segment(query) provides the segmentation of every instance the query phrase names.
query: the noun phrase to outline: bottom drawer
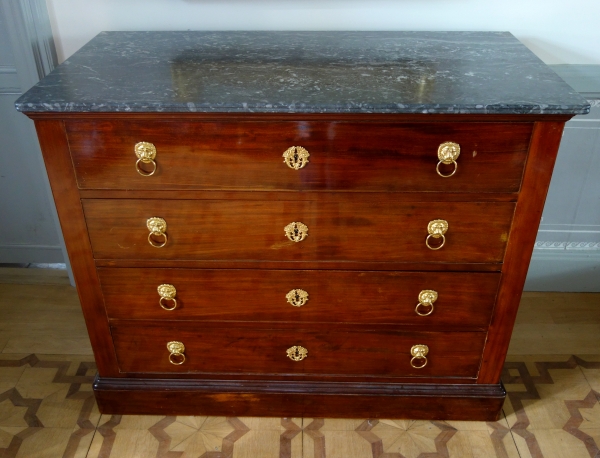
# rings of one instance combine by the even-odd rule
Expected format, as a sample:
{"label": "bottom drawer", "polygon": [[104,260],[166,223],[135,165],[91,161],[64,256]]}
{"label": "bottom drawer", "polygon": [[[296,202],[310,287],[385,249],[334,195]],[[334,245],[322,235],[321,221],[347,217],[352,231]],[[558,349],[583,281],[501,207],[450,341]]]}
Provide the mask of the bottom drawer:
{"label": "bottom drawer", "polygon": [[[188,321],[176,323],[140,321],[132,322],[120,321],[113,324],[112,333],[120,369],[124,373],[226,373],[367,376],[392,377],[477,377],[486,334],[482,332],[424,332],[371,329],[360,330],[334,326],[323,329],[295,326],[267,327],[263,325],[227,326]],[[421,368],[411,367],[411,348],[416,345],[425,345],[429,348],[426,358],[416,358],[412,361],[415,366],[426,365]],[[171,353],[166,346],[171,341],[183,342],[185,361],[180,365],[171,364],[170,358],[176,363],[184,359],[176,351]],[[301,346],[309,352],[300,362],[289,358],[286,351],[295,346]]]}

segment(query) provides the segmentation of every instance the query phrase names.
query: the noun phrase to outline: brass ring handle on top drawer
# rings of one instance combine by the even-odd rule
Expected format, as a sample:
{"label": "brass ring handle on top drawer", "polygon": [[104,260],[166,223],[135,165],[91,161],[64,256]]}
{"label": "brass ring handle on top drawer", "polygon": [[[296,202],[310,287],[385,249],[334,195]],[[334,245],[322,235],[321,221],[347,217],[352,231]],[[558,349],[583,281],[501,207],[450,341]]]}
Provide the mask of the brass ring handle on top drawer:
{"label": "brass ring handle on top drawer", "polygon": [[308,158],[310,155],[306,149],[300,146],[292,146],[286,150],[283,154],[284,162],[287,166],[295,170],[299,170],[306,166],[309,162]]}
{"label": "brass ring handle on top drawer", "polygon": [[304,224],[300,222],[293,222],[284,227],[285,234],[288,239],[294,242],[301,242],[307,237],[308,233],[308,227]]}
{"label": "brass ring handle on top drawer", "polygon": [[[163,284],[158,286],[157,291],[160,297],[159,301],[159,305],[165,310],[170,311],[175,310],[177,306],[177,300],[175,299],[176,293],[176,289],[173,285],[169,284]],[[168,301],[172,302],[172,306],[170,307],[167,306]]]}
{"label": "brass ring handle on top drawer", "polygon": [[434,303],[438,298],[438,293],[433,290],[423,290],[419,293],[418,298],[419,302],[415,308],[415,312],[420,316],[427,316],[432,314],[434,310]]}
{"label": "brass ring handle on top drawer", "polygon": [[186,358],[184,353],[185,351],[185,347],[183,343],[178,341],[172,341],[167,343],[167,348],[170,353],[169,358],[169,362],[174,365],[181,365],[185,362]]}
{"label": "brass ring handle on top drawer", "polygon": [[304,306],[309,299],[309,296],[307,292],[301,289],[294,289],[290,291],[286,294],[287,302],[296,307]]}
{"label": "brass ring handle on top drawer", "polygon": [[[449,227],[447,220],[433,220],[428,223],[427,229],[429,234],[426,239],[426,245],[429,249],[434,250],[438,250],[442,248],[445,244],[446,239],[445,234]],[[430,244],[431,240],[439,239],[441,237],[441,243],[437,246],[433,246]]]}
{"label": "brass ring handle on top drawer", "polygon": [[[411,366],[416,369],[421,369],[426,366],[428,361],[426,357],[429,351],[428,345],[419,344],[412,347],[410,351],[412,358],[410,361]],[[418,364],[420,360],[423,364]]]}
{"label": "brass ring handle on top drawer", "polygon": [[[148,241],[153,247],[160,248],[164,247],[167,243],[168,237],[166,233],[167,227],[167,223],[163,218],[157,217],[152,217],[147,220],[147,227],[150,232],[148,236]],[[162,237],[164,240],[161,242],[154,240],[154,237]]]}
{"label": "brass ring handle on top drawer", "polygon": [[287,357],[294,361],[300,361],[306,358],[308,354],[308,350],[305,348],[301,346],[292,346],[286,350]]}
{"label": "brass ring handle on top drawer", "polygon": [[[436,167],[436,170],[439,176],[446,178],[453,176],[457,172],[458,165],[456,161],[460,154],[460,145],[456,143],[452,142],[445,142],[439,145],[437,154],[439,161]],[[452,172],[448,174],[444,174],[440,171],[440,167],[442,164],[447,165],[453,164],[453,168]]]}
{"label": "brass ring handle on top drawer", "polygon": [[[151,176],[155,173],[157,169],[157,165],[154,160],[157,154],[156,147],[152,143],[144,142],[138,142],[134,147],[134,151],[138,159],[135,164],[136,170],[139,174],[146,177]],[[151,164],[151,171],[144,170],[141,166],[141,164]]]}

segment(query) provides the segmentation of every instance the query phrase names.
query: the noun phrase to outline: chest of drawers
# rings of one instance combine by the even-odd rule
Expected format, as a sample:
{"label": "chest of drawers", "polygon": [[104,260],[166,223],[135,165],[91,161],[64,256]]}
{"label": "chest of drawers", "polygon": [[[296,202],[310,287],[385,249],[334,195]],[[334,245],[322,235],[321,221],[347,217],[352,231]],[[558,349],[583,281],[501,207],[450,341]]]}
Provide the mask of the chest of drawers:
{"label": "chest of drawers", "polygon": [[[100,373],[93,388],[100,408],[104,413],[386,417],[442,419],[496,419],[505,395],[499,380],[564,122],[589,107],[508,34],[423,34],[195,33],[101,34],[16,103],[35,121]],[[510,87],[495,109],[488,107],[481,87],[444,79],[458,63],[431,56],[441,41],[456,47],[466,70],[487,70],[487,90],[503,82],[472,54],[483,36],[500,60],[507,45],[516,61],[526,60],[526,71],[545,81],[525,103],[518,97],[531,89]],[[132,54],[129,67],[118,59],[141,48],[153,50],[159,63],[151,69]],[[86,65],[112,81],[103,89],[87,74]],[[118,83],[135,71],[138,79],[125,90]],[[376,76],[367,87],[355,79],[370,72]],[[407,58],[427,46],[423,62]]]}

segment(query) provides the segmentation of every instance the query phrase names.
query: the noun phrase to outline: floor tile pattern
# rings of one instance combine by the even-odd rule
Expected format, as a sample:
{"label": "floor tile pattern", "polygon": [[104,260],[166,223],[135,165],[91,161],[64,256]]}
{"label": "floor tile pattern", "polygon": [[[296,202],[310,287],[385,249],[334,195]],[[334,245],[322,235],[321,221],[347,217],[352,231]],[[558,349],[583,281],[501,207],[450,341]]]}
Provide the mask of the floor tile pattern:
{"label": "floor tile pattern", "polygon": [[89,356],[83,357],[75,355],[14,355],[2,354],[0,361],[0,458],[25,457],[47,458],[66,457],[85,457],[95,433],[100,416],[95,403],[91,386],[96,369],[95,363],[90,361]]}
{"label": "floor tile pattern", "polygon": [[508,393],[502,418],[496,422],[474,422],[354,419],[155,416],[99,415],[90,387],[96,368],[90,357],[78,355],[0,354],[0,458],[123,458],[431,458],[600,458],[600,355],[567,356],[562,355],[512,356],[506,362],[502,377]]}
{"label": "floor tile pattern", "polygon": [[597,390],[600,385],[600,358],[596,356],[572,356],[568,358],[545,355],[544,360],[531,356],[524,357],[512,356],[505,364],[502,378],[508,392],[508,398],[504,406],[504,412],[517,446],[522,457],[583,457],[600,458],[600,395]]}
{"label": "floor tile pattern", "polygon": [[592,293],[524,293],[520,307],[503,376],[508,393],[502,418],[496,422],[434,422],[403,420],[333,419],[294,418],[121,416],[100,415],[90,390],[95,371],[90,344],[75,289],[70,286],[66,271],[43,269],[20,269],[3,267],[0,274],[0,458],[154,458],[158,457],[247,458],[537,458],[600,458],[600,295]]}

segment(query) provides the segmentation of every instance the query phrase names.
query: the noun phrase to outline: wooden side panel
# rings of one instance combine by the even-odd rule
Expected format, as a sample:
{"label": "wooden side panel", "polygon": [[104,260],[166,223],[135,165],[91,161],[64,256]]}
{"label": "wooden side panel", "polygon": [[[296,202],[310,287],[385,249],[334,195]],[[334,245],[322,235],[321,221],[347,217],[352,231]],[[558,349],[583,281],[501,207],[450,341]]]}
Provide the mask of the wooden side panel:
{"label": "wooden side panel", "polygon": [[[441,329],[471,326],[486,329],[490,319],[500,278],[500,273],[372,272],[298,270],[189,269],[128,268],[98,268],[109,318],[124,319],[258,321],[280,321],[322,323],[328,322],[398,324]],[[418,316],[415,310],[421,290],[434,290],[439,294],[432,311],[428,306],[419,306],[419,313],[432,313],[428,316]],[[158,286],[167,283],[176,287],[176,304],[168,300],[162,300],[167,308],[176,307],[173,311],[164,310],[159,304]],[[305,304],[294,306],[287,301],[286,293],[299,288],[309,293]]]}
{"label": "wooden side panel", "polygon": [[564,125],[559,122],[541,122],[535,124],[529,155],[522,186],[522,190],[517,203],[511,236],[508,243],[498,297],[488,335],[482,366],[478,382],[483,384],[498,383],[506,356],[517,312],[543,209]]}
{"label": "wooden side panel", "polygon": [[[293,122],[192,122],[95,120],[91,121],[68,121],[67,130],[80,188],[110,189],[196,189],[328,191],[340,190],[357,192],[364,191],[400,192],[415,191],[466,192],[515,192],[519,190],[533,123],[386,123],[297,121]],[[440,144],[449,140],[461,145],[458,170],[450,180],[436,174],[437,151]],[[153,143],[157,150],[157,171],[150,177],[143,177],[135,171],[134,145],[141,141]],[[308,164],[300,170],[291,169],[284,164],[282,153],[292,146],[301,146],[307,149],[310,155]],[[441,166],[447,175],[453,166]]]}
{"label": "wooden side panel", "polygon": [[[444,202],[381,204],[362,195],[353,202],[264,201],[260,202],[197,200],[135,200],[85,199],[83,203],[95,259],[219,260],[240,261],[246,260],[269,261],[351,261],[455,263],[467,262],[502,263],[514,209],[514,203]],[[443,218],[449,224],[444,248],[434,251],[426,247],[428,222]],[[147,219],[153,217],[165,218],[169,240],[164,248],[154,248],[148,241]],[[283,229],[292,222],[301,222],[308,227],[308,236],[301,242],[289,241]],[[439,246],[431,239],[432,246]]]}
{"label": "wooden side panel", "polygon": [[76,185],[74,173],[62,120],[39,120],[35,123],[65,241],[77,288],[99,372],[103,376],[117,376],[118,372],[114,350],[99,283],[94,264],[92,251],[80,199]]}

